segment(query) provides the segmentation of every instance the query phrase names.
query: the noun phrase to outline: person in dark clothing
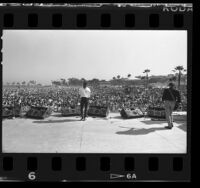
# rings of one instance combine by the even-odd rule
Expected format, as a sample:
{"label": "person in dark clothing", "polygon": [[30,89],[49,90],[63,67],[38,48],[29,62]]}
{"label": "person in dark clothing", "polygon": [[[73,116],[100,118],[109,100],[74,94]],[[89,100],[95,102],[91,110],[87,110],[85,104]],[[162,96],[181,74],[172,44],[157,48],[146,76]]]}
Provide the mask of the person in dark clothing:
{"label": "person in dark clothing", "polygon": [[[87,113],[88,103],[91,92],[91,91],[87,86],[87,82],[84,81],[83,83],[83,87],[81,89],[80,87],[79,93],[81,97],[81,104],[80,102],[81,110],[81,120],[85,120],[86,116],[87,118]],[[84,112],[83,114],[83,110],[84,108]]]}
{"label": "person in dark clothing", "polygon": [[180,93],[179,91],[175,89],[175,85],[173,83],[169,83],[169,88],[165,89],[162,96],[162,101],[164,101],[165,111],[166,115],[166,119],[168,122],[168,126],[167,126],[164,128],[171,129],[173,126],[173,118],[172,113],[175,107],[176,103],[180,103],[181,101]]}

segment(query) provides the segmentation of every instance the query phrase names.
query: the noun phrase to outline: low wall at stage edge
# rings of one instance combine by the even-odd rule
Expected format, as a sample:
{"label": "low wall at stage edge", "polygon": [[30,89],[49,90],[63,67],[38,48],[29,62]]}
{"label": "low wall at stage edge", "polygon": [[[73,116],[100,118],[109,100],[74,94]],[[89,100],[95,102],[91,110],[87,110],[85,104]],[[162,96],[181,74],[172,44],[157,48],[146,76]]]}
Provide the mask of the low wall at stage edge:
{"label": "low wall at stage edge", "polygon": [[[147,112],[147,116],[153,119],[157,119],[164,120],[166,119],[165,110],[164,108],[149,108]],[[187,121],[187,112],[185,111],[175,111],[172,113],[174,121]]]}
{"label": "low wall at stage edge", "polygon": [[[108,107],[96,106],[89,106],[88,112],[88,116],[106,117],[108,116],[109,112]],[[66,107],[62,107],[61,110],[61,114],[64,116],[76,116],[81,114],[79,105],[78,107],[72,108]]]}
{"label": "low wall at stage edge", "polygon": [[3,118],[7,118],[15,116],[16,117],[22,117],[29,111],[31,107],[27,106],[23,106],[21,107],[17,105],[15,107],[11,106],[3,106],[2,111],[2,116]]}
{"label": "low wall at stage edge", "polygon": [[[51,114],[52,110],[50,108],[38,107],[32,107],[32,109],[28,106],[18,107],[20,106],[15,106],[15,108],[11,106],[4,106],[2,109],[2,117],[5,118],[9,118],[14,116],[17,117],[23,117],[25,116],[34,118],[37,116],[41,118],[43,118],[47,117]],[[102,117],[106,117],[109,115],[109,111],[108,107],[94,106],[90,106],[88,110],[88,115],[91,116]],[[147,112],[147,117],[149,117],[153,119],[161,119],[159,120],[165,119],[165,112],[163,108],[149,108]],[[62,116],[80,116],[80,106],[77,106],[77,107],[73,109],[68,107],[62,107],[60,113],[61,111]],[[173,117],[174,121],[187,121],[187,112],[185,111],[176,111],[174,112],[173,113]],[[122,117],[123,118],[130,117],[130,115],[135,117],[137,117],[135,118],[144,116],[140,113],[135,113],[135,110],[134,112],[129,110],[128,112],[127,110],[125,115],[125,117],[122,110],[120,113]],[[128,115],[127,116],[127,111],[128,113]]]}
{"label": "low wall at stage edge", "polygon": [[186,111],[178,112],[174,111],[176,112],[173,112],[173,117],[174,121],[187,121],[187,112]]}

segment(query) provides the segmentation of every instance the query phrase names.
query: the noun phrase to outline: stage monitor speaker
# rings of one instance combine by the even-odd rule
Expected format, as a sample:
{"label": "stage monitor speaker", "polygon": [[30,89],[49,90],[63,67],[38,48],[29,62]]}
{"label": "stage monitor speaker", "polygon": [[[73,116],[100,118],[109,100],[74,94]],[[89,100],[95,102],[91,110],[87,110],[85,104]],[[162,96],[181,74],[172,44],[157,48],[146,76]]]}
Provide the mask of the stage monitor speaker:
{"label": "stage monitor speaker", "polygon": [[14,110],[13,106],[3,106],[2,111],[2,117],[4,118],[8,118],[13,117],[14,111]]}
{"label": "stage monitor speaker", "polygon": [[165,113],[165,109],[160,107],[149,107],[147,112],[147,116],[153,118],[161,119],[165,119],[166,117]]}
{"label": "stage monitor speaker", "polygon": [[109,115],[109,111],[108,107],[100,106],[90,106],[88,110],[88,116],[104,117],[107,117]]}
{"label": "stage monitor speaker", "polygon": [[126,119],[135,118],[139,118],[144,117],[144,116],[141,110],[137,109],[127,109],[123,108],[120,112],[120,113],[122,117],[122,118]]}
{"label": "stage monitor speaker", "polygon": [[43,119],[50,116],[52,111],[50,108],[44,107],[37,107],[31,106],[30,110],[26,113],[26,116],[30,118],[41,119]]}
{"label": "stage monitor speaker", "polygon": [[2,109],[2,116],[3,118],[14,117],[24,117],[22,116],[26,115],[27,111],[31,108],[29,106],[25,106],[15,105],[14,107],[12,106],[4,106]]}
{"label": "stage monitor speaker", "polygon": [[173,119],[176,123],[176,121],[180,121],[187,122],[187,112],[185,111],[181,111],[183,112],[174,112],[172,113],[173,117]]}
{"label": "stage monitor speaker", "polygon": [[71,108],[69,107],[63,107],[62,106],[61,111],[62,116],[80,116],[80,107]]}
{"label": "stage monitor speaker", "polygon": [[27,112],[29,111],[31,107],[29,106],[21,106],[20,115],[21,117],[26,116]]}

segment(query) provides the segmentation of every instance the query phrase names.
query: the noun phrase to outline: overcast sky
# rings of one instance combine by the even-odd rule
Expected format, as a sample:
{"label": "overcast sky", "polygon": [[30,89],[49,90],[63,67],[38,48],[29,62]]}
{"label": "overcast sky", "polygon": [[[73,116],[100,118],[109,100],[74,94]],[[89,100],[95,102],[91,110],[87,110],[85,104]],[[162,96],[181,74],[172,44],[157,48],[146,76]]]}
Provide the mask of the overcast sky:
{"label": "overcast sky", "polygon": [[89,79],[95,78],[108,80],[115,76],[120,75],[125,77],[130,73],[134,77],[139,75],[143,75],[143,71],[147,68],[151,70],[150,75],[162,75],[171,74],[174,67],[180,65],[187,67],[187,31],[160,31],[118,30],[43,30],[3,30],[3,82],[20,82],[24,81],[35,80],[39,83],[46,84],[50,84],[52,80],[57,80],[61,78],[68,78],[73,77]]}

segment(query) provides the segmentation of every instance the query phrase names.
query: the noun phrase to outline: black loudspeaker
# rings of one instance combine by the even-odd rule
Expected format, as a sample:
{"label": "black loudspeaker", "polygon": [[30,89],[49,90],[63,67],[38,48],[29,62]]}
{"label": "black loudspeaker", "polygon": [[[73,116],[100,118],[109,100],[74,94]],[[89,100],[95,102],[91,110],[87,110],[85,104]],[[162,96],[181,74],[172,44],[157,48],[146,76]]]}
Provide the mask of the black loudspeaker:
{"label": "black loudspeaker", "polygon": [[79,116],[80,114],[80,107],[71,108],[69,107],[63,107],[62,106],[61,111],[62,116]]}
{"label": "black loudspeaker", "polygon": [[165,119],[166,118],[165,109],[160,107],[149,107],[147,112],[147,116],[153,118],[161,119]]}
{"label": "black loudspeaker", "polygon": [[14,107],[10,106],[3,106],[2,111],[2,117],[5,118],[13,117],[14,111]]}
{"label": "black loudspeaker", "polygon": [[107,117],[109,115],[109,111],[108,107],[98,106],[90,106],[88,110],[88,115],[91,116],[103,117]]}
{"label": "black loudspeaker", "polygon": [[123,108],[120,112],[120,113],[122,117],[122,118],[126,119],[135,118],[139,118],[144,117],[144,116],[141,110],[137,109],[127,109]]}
{"label": "black loudspeaker", "polygon": [[26,114],[27,117],[32,118],[39,119],[43,119],[50,116],[52,112],[53,111],[49,108],[45,107],[35,107],[31,106],[30,110],[28,110],[28,112]]}

